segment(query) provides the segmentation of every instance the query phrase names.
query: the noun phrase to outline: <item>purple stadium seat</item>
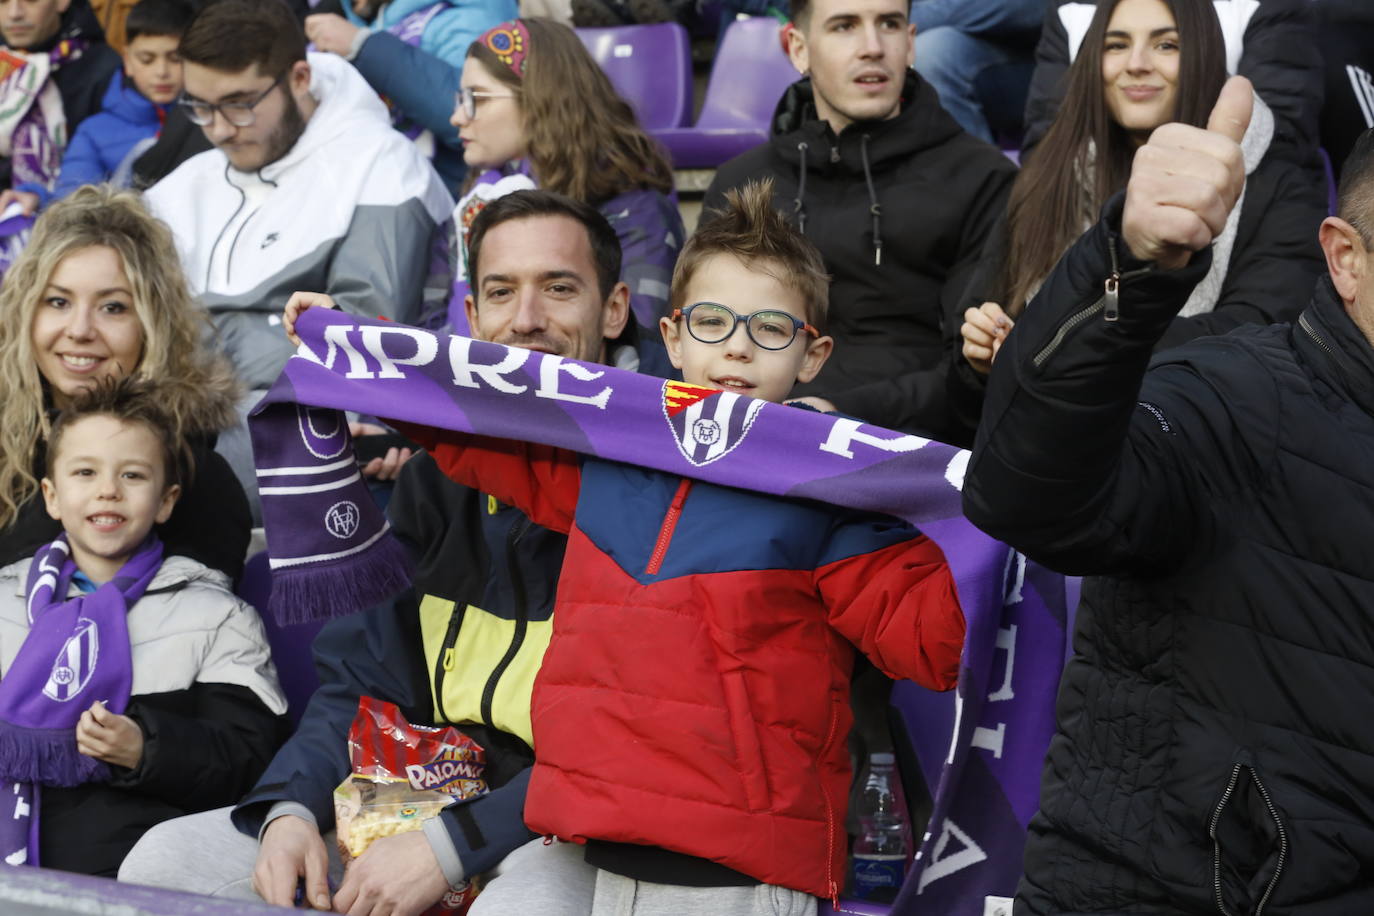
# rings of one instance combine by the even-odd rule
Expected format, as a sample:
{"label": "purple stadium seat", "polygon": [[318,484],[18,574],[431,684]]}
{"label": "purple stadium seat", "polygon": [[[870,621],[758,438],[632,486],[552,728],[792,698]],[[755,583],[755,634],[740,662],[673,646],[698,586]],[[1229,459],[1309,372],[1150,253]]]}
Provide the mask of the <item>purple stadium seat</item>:
{"label": "purple stadium seat", "polygon": [[786,87],[799,78],[779,42],[779,23],[772,16],[739,19],[731,23],[718,47],[701,113],[694,127],[656,129],[650,132],[667,147],[675,168],[712,168],[767,140],[774,110]]}
{"label": "purple stadium seat", "polygon": [[323,621],[315,621],[302,624],[282,625],[266,610],[271,591],[270,575],[267,552],[260,552],[247,559],[239,589],[239,596],[257,608],[265,626],[267,637],[281,686],[288,702],[288,713],[293,727],[298,723],[309,700],[318,686],[311,649],[315,637],[323,625]]}
{"label": "purple stadium seat", "polygon": [[617,91],[633,108],[642,126],[647,130],[681,127],[689,123],[692,115],[693,91],[690,40],[684,27],[675,22],[617,27],[576,29],[578,36],[608,77]]}

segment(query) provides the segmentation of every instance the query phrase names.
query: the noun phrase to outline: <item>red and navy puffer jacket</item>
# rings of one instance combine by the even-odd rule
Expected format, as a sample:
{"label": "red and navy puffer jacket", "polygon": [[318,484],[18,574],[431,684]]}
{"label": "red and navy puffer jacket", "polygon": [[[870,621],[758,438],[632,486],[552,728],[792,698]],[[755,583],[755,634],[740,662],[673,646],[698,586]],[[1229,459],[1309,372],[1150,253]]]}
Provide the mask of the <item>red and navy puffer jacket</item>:
{"label": "red and navy puffer jacket", "polygon": [[554,613],[554,632],[532,695],[536,762],[524,810],[530,829],[576,842],[594,839],[654,846],[709,859],[763,881],[826,897],[834,896],[843,869],[845,805],[851,776],[846,741],[852,720],[847,695],[855,645],[888,674],[943,691],[955,683],[965,627],[949,568],[939,548],[916,530],[894,519],[736,490],[530,444],[414,428],[450,477],[521,508],[537,525],[570,533]]}

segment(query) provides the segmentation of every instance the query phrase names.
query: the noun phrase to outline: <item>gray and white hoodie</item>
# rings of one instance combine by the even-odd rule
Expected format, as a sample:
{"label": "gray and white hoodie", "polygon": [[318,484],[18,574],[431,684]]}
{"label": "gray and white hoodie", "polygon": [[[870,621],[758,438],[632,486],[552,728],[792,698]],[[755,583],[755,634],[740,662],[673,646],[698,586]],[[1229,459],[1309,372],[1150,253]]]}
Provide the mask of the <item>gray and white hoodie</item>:
{"label": "gray and white hoodie", "polygon": [[294,147],[282,158],[250,174],[233,169],[218,148],[194,156],[146,193],[148,204],[172,228],[192,289],[211,312],[219,338],[247,389],[261,391],[270,386],[294,350],[281,331],[280,315],[290,293],[301,290],[329,293],[347,312],[415,324],[422,319],[436,233],[449,217],[454,201],[428,161],[406,137],[392,128],[385,104],[351,65],[336,55],[309,54],[312,76],[310,91],[319,103]]}

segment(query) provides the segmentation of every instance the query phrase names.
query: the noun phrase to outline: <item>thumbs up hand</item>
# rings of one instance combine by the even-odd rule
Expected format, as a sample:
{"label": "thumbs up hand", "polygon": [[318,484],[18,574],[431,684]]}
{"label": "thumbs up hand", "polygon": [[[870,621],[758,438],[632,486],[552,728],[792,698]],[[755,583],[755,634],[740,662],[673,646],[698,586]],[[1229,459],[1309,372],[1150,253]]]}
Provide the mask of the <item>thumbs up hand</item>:
{"label": "thumbs up hand", "polygon": [[1166,270],[1186,266],[1193,252],[1206,248],[1221,231],[1245,184],[1245,169],[1240,143],[1248,126],[1254,104],[1250,81],[1238,76],[1230,78],[1220,94],[1205,130],[1176,122],[1158,127],[1135,155],[1128,184],[1123,220],[1123,237],[1132,254],[1139,259],[1153,261]]}

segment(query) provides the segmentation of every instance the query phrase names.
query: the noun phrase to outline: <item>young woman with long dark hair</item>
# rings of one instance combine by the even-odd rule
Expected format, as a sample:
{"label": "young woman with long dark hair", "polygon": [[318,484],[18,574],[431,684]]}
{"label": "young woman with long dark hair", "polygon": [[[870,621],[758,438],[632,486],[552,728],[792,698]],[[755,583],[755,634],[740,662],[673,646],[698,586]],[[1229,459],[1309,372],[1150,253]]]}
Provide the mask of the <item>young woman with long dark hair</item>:
{"label": "young woman with long dark hair", "polygon": [[[969,425],[976,425],[983,381],[998,346],[1062,254],[1096,218],[1103,205],[1126,186],[1135,152],[1157,126],[1176,121],[1204,127],[1226,77],[1224,42],[1211,0],[1103,0],[1098,6],[1069,74],[1064,102],[1049,131],[1028,158],[1011,191],[1007,218],[985,253],[981,277],[970,289],[962,332],[962,356],[955,357],[954,399]],[[1326,212],[1323,190],[1301,168],[1267,154],[1274,131],[1274,116],[1257,96],[1254,116],[1242,144],[1247,174],[1246,190],[1212,249],[1213,266],[1158,346],[1163,350],[1196,337],[1224,333],[1243,324],[1266,324],[1291,318],[1309,296],[1322,265],[1316,230]]]}

